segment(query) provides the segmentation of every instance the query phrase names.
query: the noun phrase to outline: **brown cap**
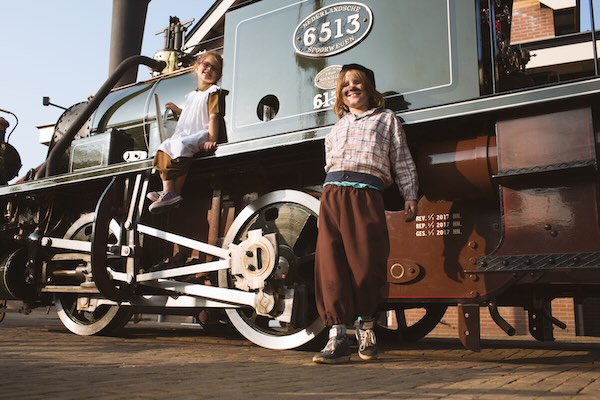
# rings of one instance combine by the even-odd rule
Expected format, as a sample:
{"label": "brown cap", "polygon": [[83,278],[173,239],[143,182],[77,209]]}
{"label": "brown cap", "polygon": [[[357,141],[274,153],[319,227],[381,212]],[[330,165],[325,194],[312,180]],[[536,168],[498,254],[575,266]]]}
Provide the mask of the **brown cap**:
{"label": "brown cap", "polygon": [[375,79],[375,77],[373,71],[359,64],[355,64],[353,63],[351,64],[347,64],[343,65],[341,71],[345,71],[355,69],[353,70],[358,70],[364,72],[367,76],[367,77],[371,82],[374,88],[376,88]]}

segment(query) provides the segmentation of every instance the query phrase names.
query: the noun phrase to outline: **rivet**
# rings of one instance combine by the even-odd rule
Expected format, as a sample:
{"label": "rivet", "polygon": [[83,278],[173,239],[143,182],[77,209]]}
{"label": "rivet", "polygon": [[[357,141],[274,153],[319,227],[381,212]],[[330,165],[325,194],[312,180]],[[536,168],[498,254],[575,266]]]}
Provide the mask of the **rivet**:
{"label": "rivet", "polygon": [[550,236],[555,237],[558,235],[558,232],[554,230],[553,230],[551,231],[550,232]]}
{"label": "rivet", "polygon": [[473,249],[477,249],[478,245],[478,243],[474,241],[470,241],[468,244],[469,247]]}
{"label": "rivet", "polygon": [[503,267],[504,266],[508,266],[510,263],[508,259],[504,259],[502,262]]}
{"label": "rivet", "polygon": [[544,226],[544,230],[551,230],[552,228],[553,227],[549,224],[545,224]]}

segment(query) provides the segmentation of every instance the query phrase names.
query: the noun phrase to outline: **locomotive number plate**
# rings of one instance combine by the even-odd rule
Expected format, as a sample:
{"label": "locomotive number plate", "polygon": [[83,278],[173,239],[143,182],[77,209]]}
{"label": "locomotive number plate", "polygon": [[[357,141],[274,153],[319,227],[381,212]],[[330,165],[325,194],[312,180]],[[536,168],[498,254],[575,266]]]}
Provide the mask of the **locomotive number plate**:
{"label": "locomotive number plate", "polygon": [[370,31],[372,24],[372,11],[362,3],[348,2],[343,2],[324,7],[314,12],[302,21],[295,30],[293,40],[295,51],[299,54],[309,57],[327,57],[344,51],[360,43]]}

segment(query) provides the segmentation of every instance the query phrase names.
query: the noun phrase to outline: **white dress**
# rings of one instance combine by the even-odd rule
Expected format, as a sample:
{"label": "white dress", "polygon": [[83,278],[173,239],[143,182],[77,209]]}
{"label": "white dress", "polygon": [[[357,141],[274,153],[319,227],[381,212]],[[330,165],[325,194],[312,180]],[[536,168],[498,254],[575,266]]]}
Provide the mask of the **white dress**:
{"label": "white dress", "polygon": [[174,134],[160,145],[158,149],[169,155],[173,159],[180,157],[191,157],[200,151],[200,146],[208,140],[208,126],[209,122],[208,103],[209,95],[219,90],[219,86],[213,85],[204,91],[197,90],[193,91],[186,95],[186,100],[175,130]]}

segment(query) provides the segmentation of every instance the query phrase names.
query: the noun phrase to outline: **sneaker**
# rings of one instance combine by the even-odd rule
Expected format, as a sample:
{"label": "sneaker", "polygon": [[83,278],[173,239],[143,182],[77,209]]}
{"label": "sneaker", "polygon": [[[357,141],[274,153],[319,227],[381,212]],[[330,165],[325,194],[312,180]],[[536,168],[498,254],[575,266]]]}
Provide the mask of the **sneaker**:
{"label": "sneaker", "polygon": [[162,192],[158,199],[149,206],[149,211],[154,214],[158,214],[162,213],[166,211],[172,207],[178,205],[182,201],[182,197],[176,193],[172,192]]}
{"label": "sneaker", "polygon": [[336,336],[330,337],[325,347],[313,357],[312,362],[320,364],[334,364],[346,362],[350,360],[351,352],[349,341],[346,335]]}
{"label": "sneaker", "polygon": [[160,196],[163,192],[161,191],[152,191],[154,192],[149,192],[146,196],[150,201],[154,202],[158,200]]}
{"label": "sneaker", "polygon": [[369,321],[360,320],[355,322],[355,334],[358,345],[358,354],[361,359],[366,360],[374,360],[378,358],[378,353],[375,334],[373,329],[375,323],[373,320]]}

